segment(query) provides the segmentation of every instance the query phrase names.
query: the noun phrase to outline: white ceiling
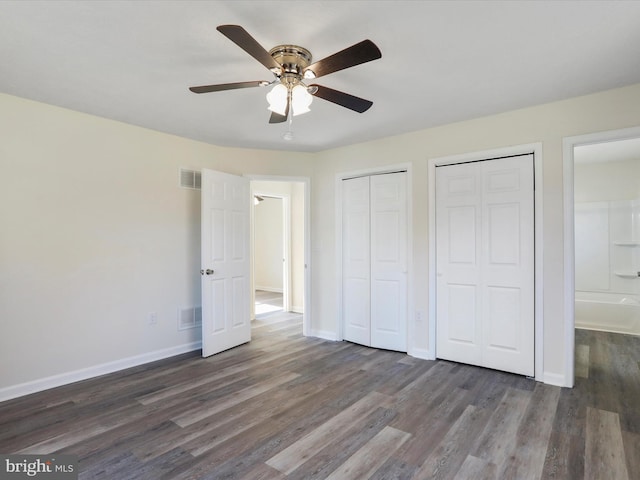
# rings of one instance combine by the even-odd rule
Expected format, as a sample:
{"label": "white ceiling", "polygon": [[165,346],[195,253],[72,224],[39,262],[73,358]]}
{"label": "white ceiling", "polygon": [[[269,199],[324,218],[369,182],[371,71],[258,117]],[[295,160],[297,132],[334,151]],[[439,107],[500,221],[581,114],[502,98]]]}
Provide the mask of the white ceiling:
{"label": "white ceiling", "polygon": [[[417,1],[4,1],[0,1],[0,92],[23,97],[218,145],[284,150],[317,151],[623,86],[640,82],[640,2],[606,1],[573,2]],[[294,141],[282,140],[287,124],[269,125],[264,87],[196,95],[186,89],[195,85],[273,79],[269,71],[215,29],[220,24],[240,24],[267,50],[278,44],[297,44],[310,50],[316,61],[369,37],[382,50],[383,58],[317,79],[319,84],[374,101],[374,106],[362,115],[320,99],[313,101],[311,112],[293,119]]]}

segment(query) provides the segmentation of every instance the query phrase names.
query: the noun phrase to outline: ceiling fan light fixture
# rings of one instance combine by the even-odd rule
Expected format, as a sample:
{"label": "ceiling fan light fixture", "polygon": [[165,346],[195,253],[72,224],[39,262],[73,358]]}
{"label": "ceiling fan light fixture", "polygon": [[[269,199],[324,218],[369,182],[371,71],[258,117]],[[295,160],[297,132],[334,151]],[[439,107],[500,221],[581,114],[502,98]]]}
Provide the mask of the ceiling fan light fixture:
{"label": "ceiling fan light fixture", "polygon": [[305,86],[299,84],[292,88],[292,94],[291,99],[293,114],[294,116],[309,112],[310,111],[309,107],[312,103],[313,97],[307,90]]}
{"label": "ceiling fan light fixture", "polygon": [[[241,25],[218,25],[217,30],[269,70],[276,78],[271,81],[253,81],[206,85],[190,87],[190,91],[197,94],[255,87],[263,87],[276,84],[266,96],[269,104],[268,109],[272,112],[269,119],[270,125],[288,121],[290,125],[293,117],[308,112],[314,96],[362,114],[371,107],[373,102],[336,90],[318,85],[307,86],[302,80],[317,78],[381,58],[382,54],[377,46],[370,40],[366,39],[320,60],[313,62],[311,52],[300,46],[288,44],[279,45],[267,51]],[[287,132],[286,139],[291,141],[292,135]]]}
{"label": "ceiling fan light fixture", "polygon": [[277,113],[284,116],[286,112],[287,106],[288,94],[288,90],[286,86],[282,84],[278,84],[268,93],[266,97],[269,104],[268,109],[273,112]]}

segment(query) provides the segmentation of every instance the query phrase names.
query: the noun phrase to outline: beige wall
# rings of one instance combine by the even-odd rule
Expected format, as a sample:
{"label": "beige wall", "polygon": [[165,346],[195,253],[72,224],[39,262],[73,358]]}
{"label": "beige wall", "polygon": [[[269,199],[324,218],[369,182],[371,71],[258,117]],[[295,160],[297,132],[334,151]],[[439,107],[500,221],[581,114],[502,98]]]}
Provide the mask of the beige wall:
{"label": "beige wall", "polygon": [[[544,329],[544,377],[556,383],[565,382],[565,353],[563,261],[563,169],[562,142],[564,137],[640,125],[640,84],[633,86],[429,129],[319,153],[313,164],[312,212],[313,264],[312,277],[313,292],[312,315],[315,331],[330,332],[337,330],[336,319],[337,306],[334,280],[336,271],[335,256],[335,176],[340,172],[410,162],[413,167],[413,305],[409,306],[410,322],[415,322],[414,311],[428,312],[428,218],[427,165],[429,159],[464,153],[539,142],[543,143],[543,173]],[[414,324],[415,337],[410,339],[410,348],[428,350],[428,322]]]}
{"label": "beige wall", "polygon": [[[565,343],[563,323],[564,289],[563,280],[562,137],[640,125],[640,84],[633,86],[313,154],[222,148],[0,94],[0,172],[0,220],[3,228],[0,237],[0,389],[105,364],[117,365],[121,359],[142,358],[153,352],[170,353],[199,340],[199,331],[176,331],[176,308],[199,304],[199,199],[196,192],[177,188],[178,167],[210,168],[237,174],[282,175],[311,177],[311,299],[311,334],[335,334],[337,308],[335,278],[335,177],[337,173],[410,161],[413,173],[413,305],[409,306],[411,322],[414,310],[428,311],[427,163],[430,158],[537,142],[543,142],[544,250],[544,369],[549,378],[561,378],[565,371]],[[410,347],[425,349],[428,345],[428,323],[416,324]],[[149,327],[146,315],[157,311],[158,324]]]}
{"label": "beige wall", "polygon": [[254,250],[255,254],[254,271],[255,288],[261,290],[283,292],[283,255],[284,237],[283,198],[264,197],[264,200],[254,207],[254,227],[255,237]]}
{"label": "beige wall", "polygon": [[[7,387],[50,379],[34,388],[80,378],[86,372],[105,371],[188,349],[201,340],[198,329],[177,331],[177,308],[200,305],[200,193],[178,187],[179,167],[210,168],[236,174],[285,175],[308,177],[311,173],[309,154],[222,148],[6,95],[0,95],[0,225],[0,398],[15,392]],[[148,325],[149,312],[157,313],[157,325]]]}

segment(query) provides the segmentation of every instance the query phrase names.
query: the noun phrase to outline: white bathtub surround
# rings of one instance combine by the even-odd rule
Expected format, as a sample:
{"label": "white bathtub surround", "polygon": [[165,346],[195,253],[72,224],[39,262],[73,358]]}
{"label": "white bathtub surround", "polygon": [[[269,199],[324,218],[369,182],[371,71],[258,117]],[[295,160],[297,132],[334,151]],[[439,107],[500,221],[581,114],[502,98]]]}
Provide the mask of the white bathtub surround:
{"label": "white bathtub surround", "polygon": [[591,292],[576,292],[575,307],[575,323],[577,328],[606,331],[629,334],[640,335],[640,302],[637,296],[630,296],[613,293]]}
{"label": "white bathtub surround", "polygon": [[640,243],[640,199],[619,201],[576,203],[575,208],[575,273],[576,296],[575,313],[575,327],[640,335]]}

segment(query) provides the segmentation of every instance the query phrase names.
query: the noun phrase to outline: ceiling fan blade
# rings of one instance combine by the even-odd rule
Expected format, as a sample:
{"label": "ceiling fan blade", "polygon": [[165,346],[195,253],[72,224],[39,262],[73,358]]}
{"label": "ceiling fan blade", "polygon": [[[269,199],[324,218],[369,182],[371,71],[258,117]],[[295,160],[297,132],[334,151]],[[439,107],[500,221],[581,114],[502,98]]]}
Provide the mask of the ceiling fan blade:
{"label": "ceiling fan blade", "polygon": [[189,90],[195,93],[206,93],[220,91],[255,87],[268,85],[271,82],[263,81],[251,81],[249,82],[240,82],[221,84],[210,85],[190,87]]}
{"label": "ceiling fan blade", "polygon": [[371,41],[367,39],[363,41],[316,62],[312,64],[305,69],[305,73],[311,71],[316,78],[364,63],[381,58],[382,54],[378,47]]}
{"label": "ceiling fan blade", "polygon": [[318,89],[312,95],[360,113],[362,113],[369,109],[374,104],[371,101],[329,88],[318,85],[310,85],[309,88],[314,87]]}
{"label": "ceiling fan blade", "polygon": [[285,110],[285,114],[283,115],[280,114],[275,112],[272,112],[269,122],[270,124],[286,122],[288,118],[290,106],[290,98],[287,99],[287,104]]}
{"label": "ceiling fan blade", "polygon": [[280,72],[282,67],[273,58],[245,29],[238,25],[221,25],[216,28],[220,32],[270,70]]}

